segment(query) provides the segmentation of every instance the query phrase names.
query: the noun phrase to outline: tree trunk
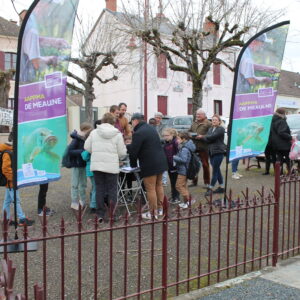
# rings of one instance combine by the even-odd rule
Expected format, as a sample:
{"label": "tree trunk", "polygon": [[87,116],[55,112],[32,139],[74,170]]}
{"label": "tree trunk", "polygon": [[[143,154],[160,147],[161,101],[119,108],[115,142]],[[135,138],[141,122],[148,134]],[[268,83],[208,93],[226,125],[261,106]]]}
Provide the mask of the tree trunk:
{"label": "tree trunk", "polygon": [[92,95],[87,95],[85,98],[85,112],[86,122],[90,123],[92,124],[94,120],[93,119],[93,99],[95,98],[90,96]]}
{"label": "tree trunk", "polygon": [[193,82],[192,89],[193,93],[192,95],[193,101],[192,105],[193,104],[192,108],[193,110],[193,116],[195,117],[197,109],[200,108],[202,108],[203,103],[203,92],[202,87],[203,89],[203,83],[199,80],[194,80]]}

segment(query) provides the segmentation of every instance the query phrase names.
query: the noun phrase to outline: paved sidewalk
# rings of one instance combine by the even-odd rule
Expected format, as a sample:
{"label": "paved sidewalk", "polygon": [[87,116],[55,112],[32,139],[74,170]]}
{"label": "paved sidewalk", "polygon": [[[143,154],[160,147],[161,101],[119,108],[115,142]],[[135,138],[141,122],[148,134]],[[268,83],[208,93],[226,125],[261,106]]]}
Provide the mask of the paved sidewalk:
{"label": "paved sidewalk", "polygon": [[174,298],[178,300],[255,300],[300,300],[300,256],[292,258],[285,261],[280,262],[276,268],[271,268],[269,267],[261,271],[255,272],[230,280],[184,295]]}

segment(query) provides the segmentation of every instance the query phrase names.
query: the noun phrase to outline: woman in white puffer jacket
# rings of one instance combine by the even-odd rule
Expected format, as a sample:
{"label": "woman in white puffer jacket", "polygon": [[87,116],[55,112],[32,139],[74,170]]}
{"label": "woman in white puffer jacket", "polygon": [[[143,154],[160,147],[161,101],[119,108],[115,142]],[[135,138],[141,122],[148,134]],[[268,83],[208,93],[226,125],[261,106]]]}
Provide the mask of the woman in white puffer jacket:
{"label": "woman in white puffer jacket", "polygon": [[106,206],[104,201],[105,197],[108,197],[108,202],[112,207],[112,212],[117,201],[117,192],[119,168],[119,160],[123,158],[127,154],[127,150],[123,140],[122,135],[118,129],[114,127],[115,119],[113,115],[109,113],[107,113],[103,116],[101,125],[97,125],[97,128],[92,131],[85,142],[84,149],[91,153],[91,164],[90,169],[94,174],[96,189],[96,199],[97,207],[96,212],[99,222],[101,223],[106,213]]}

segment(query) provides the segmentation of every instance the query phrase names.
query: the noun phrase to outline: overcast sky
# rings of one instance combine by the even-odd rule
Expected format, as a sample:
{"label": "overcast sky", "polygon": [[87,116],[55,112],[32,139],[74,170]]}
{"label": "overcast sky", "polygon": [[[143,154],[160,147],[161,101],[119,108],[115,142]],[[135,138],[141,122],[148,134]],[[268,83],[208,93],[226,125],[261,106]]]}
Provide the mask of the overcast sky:
{"label": "overcast sky", "polygon": [[[265,7],[271,6],[277,9],[286,7],[287,11],[285,17],[277,21],[290,20],[291,23],[282,67],[282,68],[289,71],[300,72],[300,0],[284,0],[286,1],[278,0],[253,0],[259,5],[265,5]],[[11,2],[15,2],[16,11],[20,12],[23,8],[28,8],[33,1],[31,0],[0,0],[0,15],[7,19],[19,20],[17,15]],[[105,0],[80,0],[78,12],[79,16],[88,16],[89,20],[93,19],[96,20],[105,5]]]}

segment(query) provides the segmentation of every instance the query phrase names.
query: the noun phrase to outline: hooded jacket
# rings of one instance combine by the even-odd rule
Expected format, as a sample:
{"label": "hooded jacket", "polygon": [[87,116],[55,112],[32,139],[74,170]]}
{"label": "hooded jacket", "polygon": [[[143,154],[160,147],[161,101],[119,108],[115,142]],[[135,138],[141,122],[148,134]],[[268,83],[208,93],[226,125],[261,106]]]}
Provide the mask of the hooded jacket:
{"label": "hooded jacket", "polygon": [[123,139],[122,135],[119,130],[112,125],[107,123],[102,124],[97,126],[90,134],[84,145],[84,149],[91,153],[91,162],[90,171],[99,171],[107,173],[115,174],[119,174],[119,160],[123,158],[127,154],[127,150],[125,145]]}
{"label": "hooded jacket", "polygon": [[72,141],[68,147],[69,147],[69,152],[70,158],[72,165],[72,167],[86,167],[86,162],[82,159],[81,154],[84,150],[84,146],[85,140],[84,136],[80,135],[75,129],[70,135],[72,139]]}
{"label": "hooded jacket", "polygon": [[177,172],[179,175],[183,175],[186,176],[187,172],[187,171],[191,157],[191,152],[195,152],[196,148],[195,144],[191,141],[193,140],[189,140],[186,142],[181,144],[180,147],[178,154],[173,157],[173,159],[176,163]]}
{"label": "hooded jacket", "polygon": [[[4,176],[5,176],[7,180],[7,184],[6,187],[8,188],[12,188],[13,186],[13,175],[12,164],[10,156],[8,153],[4,153],[2,159],[2,172]],[[13,150],[13,149],[12,145],[11,145],[7,143],[3,144],[0,144],[0,152],[7,150],[12,152]]]}
{"label": "hooded jacket", "polygon": [[291,142],[292,138],[290,129],[287,123],[285,115],[280,115],[282,114],[275,113],[273,116],[271,126],[270,136],[271,144],[272,149],[276,151],[289,151],[291,147]]}

